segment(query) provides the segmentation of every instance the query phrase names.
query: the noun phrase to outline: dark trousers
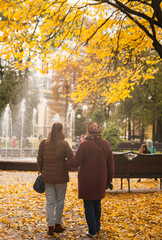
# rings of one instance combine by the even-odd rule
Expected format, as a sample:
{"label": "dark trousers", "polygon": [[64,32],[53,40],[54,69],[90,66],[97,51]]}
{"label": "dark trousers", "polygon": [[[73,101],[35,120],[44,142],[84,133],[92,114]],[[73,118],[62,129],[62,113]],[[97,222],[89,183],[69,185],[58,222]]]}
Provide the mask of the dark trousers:
{"label": "dark trousers", "polygon": [[85,215],[88,226],[89,232],[89,234],[94,235],[100,230],[101,222],[100,224],[101,212],[101,200],[82,200],[84,201]]}

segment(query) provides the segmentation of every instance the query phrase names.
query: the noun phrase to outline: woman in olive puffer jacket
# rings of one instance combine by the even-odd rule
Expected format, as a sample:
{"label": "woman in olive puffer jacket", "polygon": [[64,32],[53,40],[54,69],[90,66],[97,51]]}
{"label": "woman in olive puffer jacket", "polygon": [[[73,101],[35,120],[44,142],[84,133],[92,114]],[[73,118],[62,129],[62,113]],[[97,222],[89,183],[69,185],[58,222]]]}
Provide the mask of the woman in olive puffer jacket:
{"label": "woman in olive puffer jacket", "polygon": [[[73,157],[73,152],[67,141],[64,140],[63,127],[61,123],[54,123],[51,131],[47,139],[48,140],[42,140],[39,146],[37,161],[38,167],[42,174],[43,180],[45,184],[46,204],[46,210],[48,230],[48,235],[53,235],[54,232],[63,232],[65,229],[61,226],[61,222],[67,185],[67,183],[69,180],[68,170],[65,166],[65,159],[69,159]],[[43,166],[41,160],[43,158]]]}

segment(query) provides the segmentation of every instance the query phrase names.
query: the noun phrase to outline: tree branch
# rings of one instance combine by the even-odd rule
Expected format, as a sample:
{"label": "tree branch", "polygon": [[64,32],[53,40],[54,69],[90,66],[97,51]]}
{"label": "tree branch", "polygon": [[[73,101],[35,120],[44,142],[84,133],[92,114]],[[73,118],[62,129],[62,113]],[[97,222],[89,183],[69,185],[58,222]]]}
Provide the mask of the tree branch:
{"label": "tree branch", "polygon": [[84,45],[84,46],[87,45],[90,40],[97,32],[104,24],[105,26],[105,24],[112,16],[116,11],[115,11],[108,17],[110,18],[108,18],[98,27],[97,28],[93,33],[86,41]]}
{"label": "tree branch", "polygon": [[[152,18],[147,17],[146,19],[145,16],[147,15],[143,14],[142,14],[130,9],[117,0],[114,1],[116,2],[111,2],[111,0],[104,0],[102,1],[100,0],[101,5],[102,3],[106,3],[117,9],[123,13],[130,19],[141,29],[142,29],[149,38],[152,39],[153,43],[153,45],[155,49],[158,53],[161,58],[162,58],[162,46],[160,42],[158,41],[157,40],[155,35],[154,37],[154,28],[153,24],[155,24],[155,19],[153,23],[152,20]],[[143,17],[148,21],[149,21],[151,27],[153,32],[153,34],[150,33],[145,26],[141,24],[138,20],[133,17],[132,15],[139,16],[139,17]],[[156,24],[157,26],[161,27],[161,24],[158,23],[158,25]],[[159,0],[156,0],[158,1],[158,5],[159,3],[160,5]],[[99,0],[94,0],[98,2]],[[153,25],[153,29],[152,27]]]}
{"label": "tree branch", "polygon": [[[131,14],[142,18],[146,20],[150,23],[151,23],[152,19],[153,18],[148,17],[146,14],[139,12],[136,11],[131,9],[117,0],[114,1],[117,3],[113,3],[109,1],[111,0],[103,0],[102,2],[108,3],[109,4],[115,7],[116,8],[117,8],[123,12],[123,11],[126,12],[130,13]],[[158,21],[154,20],[154,24],[158,26],[158,27],[162,27],[159,23]],[[95,0],[97,1],[99,0]]]}

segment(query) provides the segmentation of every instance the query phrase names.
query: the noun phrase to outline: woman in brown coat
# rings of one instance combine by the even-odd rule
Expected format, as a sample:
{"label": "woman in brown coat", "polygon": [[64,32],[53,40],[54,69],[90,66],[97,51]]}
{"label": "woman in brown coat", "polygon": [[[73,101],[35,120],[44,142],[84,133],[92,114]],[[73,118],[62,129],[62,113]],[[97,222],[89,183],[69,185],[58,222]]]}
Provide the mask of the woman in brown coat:
{"label": "woman in brown coat", "polygon": [[[64,140],[63,127],[61,123],[54,123],[51,131],[47,139],[42,141],[41,142],[39,147],[37,160],[38,166],[42,174],[43,180],[45,184],[46,204],[46,210],[48,230],[48,235],[53,235],[54,231],[58,233],[66,230],[61,226],[61,222],[64,205],[65,194],[66,194],[67,183],[69,180],[68,170],[65,166],[65,159],[69,159],[73,157],[73,153],[67,141]],[[43,165],[42,167],[41,159],[43,159]]]}
{"label": "woman in brown coat", "polygon": [[96,235],[97,232],[99,232],[101,226],[100,222],[101,212],[101,199],[105,197],[105,190],[107,183],[111,183],[112,181],[114,170],[114,162],[112,152],[110,145],[108,141],[101,138],[101,130],[100,125],[94,122],[90,122],[87,127],[88,135],[83,142],[81,142],[74,157],[66,162],[66,166],[70,169],[74,168],[79,167],[78,178],[78,192],[79,198],[83,199],[84,203],[85,213],[86,220],[88,225],[88,231],[87,235],[92,237]]}

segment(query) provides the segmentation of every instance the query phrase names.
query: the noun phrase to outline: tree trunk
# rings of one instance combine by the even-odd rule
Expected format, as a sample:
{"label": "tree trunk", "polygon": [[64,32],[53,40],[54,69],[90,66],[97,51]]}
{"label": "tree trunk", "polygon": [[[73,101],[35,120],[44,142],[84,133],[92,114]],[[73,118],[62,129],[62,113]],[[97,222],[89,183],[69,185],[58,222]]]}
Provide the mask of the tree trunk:
{"label": "tree trunk", "polygon": [[128,140],[131,140],[131,120],[129,115],[128,122]]}
{"label": "tree trunk", "polygon": [[145,131],[144,124],[142,122],[142,126],[141,137],[141,142],[144,142],[144,137]]}
{"label": "tree trunk", "polygon": [[158,54],[159,54],[160,58],[162,58],[162,45],[157,41],[155,41],[154,43],[153,41],[153,45]]}
{"label": "tree trunk", "polygon": [[104,108],[104,113],[106,120],[109,119],[110,116],[110,112],[111,108],[109,104],[108,106]]}
{"label": "tree trunk", "polygon": [[139,127],[138,125],[139,131],[139,138],[141,142],[141,119],[139,117]]}
{"label": "tree trunk", "polygon": [[65,84],[65,88],[66,96],[65,111],[65,115],[64,128],[64,133],[66,138],[67,136],[67,129],[68,125],[67,127],[68,121],[68,115],[67,117],[68,105],[69,100],[68,97],[69,90],[69,86],[66,82]]}
{"label": "tree trunk", "polygon": [[162,142],[162,119],[158,119],[157,121],[156,134],[156,139],[158,142]]}
{"label": "tree trunk", "polygon": [[67,114],[68,104],[68,98],[66,95],[66,99],[65,110],[65,115],[64,128],[64,132],[66,138],[67,136],[67,126],[68,118]]}
{"label": "tree trunk", "polygon": [[134,141],[135,138],[135,131],[134,120],[134,116],[133,119],[133,137],[132,135]]}
{"label": "tree trunk", "polygon": [[126,142],[126,138],[127,128],[127,122],[125,122],[125,124],[124,129],[125,127],[124,139]]}
{"label": "tree trunk", "polygon": [[152,141],[155,142],[155,117],[153,117],[153,122],[152,135]]}

